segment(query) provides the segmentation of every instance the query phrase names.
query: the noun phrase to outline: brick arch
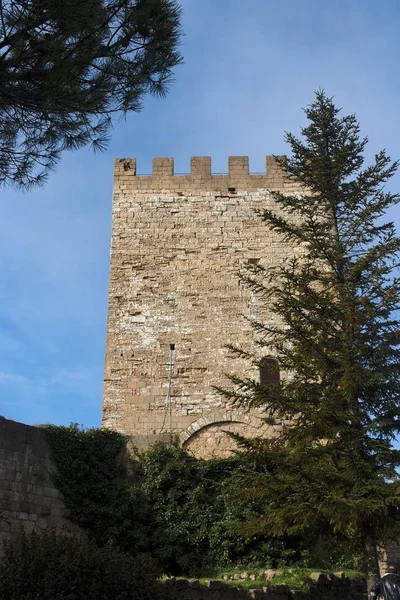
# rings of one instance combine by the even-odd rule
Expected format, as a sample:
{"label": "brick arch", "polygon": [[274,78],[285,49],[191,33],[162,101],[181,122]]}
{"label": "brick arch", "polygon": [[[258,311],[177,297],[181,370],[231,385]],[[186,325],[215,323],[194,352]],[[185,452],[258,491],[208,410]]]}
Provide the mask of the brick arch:
{"label": "brick arch", "polygon": [[[260,437],[273,437],[275,427],[268,425],[263,419],[248,415],[241,414],[237,416],[232,415],[222,420],[213,418],[205,419],[199,419],[196,423],[197,430],[193,431],[183,442],[183,447],[197,458],[206,460],[214,458],[228,458],[238,447],[236,442],[228,433],[235,433],[249,438]],[[205,420],[210,422],[204,423]]]}
{"label": "brick arch", "polygon": [[211,414],[203,416],[193,423],[185,430],[179,434],[179,440],[184,447],[188,444],[190,439],[200,431],[213,425],[221,425],[224,423],[231,423],[244,424],[260,430],[260,434],[264,432],[267,429],[271,429],[271,425],[266,425],[265,420],[260,416],[254,415],[254,413],[244,413],[238,410],[233,410],[228,412],[222,411],[216,411]]}

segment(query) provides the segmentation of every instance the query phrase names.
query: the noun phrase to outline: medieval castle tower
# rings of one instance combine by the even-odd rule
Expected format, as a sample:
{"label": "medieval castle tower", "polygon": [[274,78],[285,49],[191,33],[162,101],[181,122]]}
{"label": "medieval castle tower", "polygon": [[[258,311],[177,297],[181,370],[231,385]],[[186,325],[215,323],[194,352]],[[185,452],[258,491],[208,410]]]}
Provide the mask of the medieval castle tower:
{"label": "medieval castle tower", "polygon": [[285,243],[255,214],[255,210],[273,205],[270,189],[291,193],[298,191],[298,186],[286,177],[272,156],[266,157],[266,174],[249,174],[248,157],[229,157],[228,175],[212,175],[210,157],[192,157],[190,175],[176,175],[172,158],[154,158],[152,175],[136,175],[136,159],[117,159],[115,165],[106,359],[102,425],[131,435],[135,445],[142,450],[158,440],[168,441],[175,437],[196,456],[208,458],[214,455],[226,456],[234,444],[224,431],[235,431],[247,436],[273,435],[282,424],[271,419],[263,412],[234,406],[215,392],[213,386],[230,387],[224,373],[232,373],[244,378],[261,376],[249,362],[234,355],[226,347],[228,343],[255,352],[262,358],[254,330],[244,317],[257,318],[267,321],[274,318],[254,294],[239,282],[238,274],[248,262],[277,264],[291,257],[298,250]]}

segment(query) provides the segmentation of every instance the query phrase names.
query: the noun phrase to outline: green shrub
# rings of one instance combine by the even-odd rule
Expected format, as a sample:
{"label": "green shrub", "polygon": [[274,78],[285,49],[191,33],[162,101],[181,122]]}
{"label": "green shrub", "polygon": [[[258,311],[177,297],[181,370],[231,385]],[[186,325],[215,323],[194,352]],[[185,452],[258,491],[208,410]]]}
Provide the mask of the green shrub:
{"label": "green shrub", "polygon": [[210,560],[209,530],[213,523],[220,518],[221,504],[215,489],[215,480],[205,477],[202,463],[178,447],[158,444],[141,457],[143,476],[141,487],[150,510],[149,533],[152,554],[159,562],[166,573],[176,575],[191,575],[209,566]]}
{"label": "green shrub", "polygon": [[135,481],[131,481],[127,474],[126,437],[117,432],[105,429],[86,429],[71,423],[69,427],[49,425],[42,426],[54,456],[58,471],[55,484],[64,496],[65,503],[71,512],[70,519],[84,529],[90,538],[100,545],[111,543],[130,553],[145,552],[149,545],[147,534],[148,511],[139,487],[134,485]]}
{"label": "green shrub", "polygon": [[246,456],[239,455],[223,460],[199,461],[179,447],[157,444],[141,457],[142,476],[141,489],[149,511],[148,535],[151,553],[159,562],[166,573],[176,575],[194,575],[233,565],[275,568],[283,563],[289,564],[300,560],[303,547],[298,540],[284,539],[273,540],[263,535],[256,535],[251,531],[246,531],[246,522],[263,514],[265,506],[253,501],[242,502],[236,497],[234,481],[239,473],[250,468]]}
{"label": "green shrub", "polygon": [[272,539],[265,535],[255,534],[253,524],[264,518],[268,507],[264,502],[243,496],[242,475],[259,470],[256,462],[244,452],[227,459],[198,460],[178,446],[157,444],[134,461],[125,456],[126,437],[114,431],[94,429],[86,430],[73,425],[69,427],[44,426],[58,469],[56,485],[64,495],[66,505],[71,511],[71,519],[85,530],[98,546],[111,545],[130,554],[147,553],[156,560],[165,573],[173,575],[191,575],[237,565],[245,567],[276,567],[300,562],[307,567],[307,544],[297,539]]}
{"label": "green shrub", "polygon": [[0,564],[0,598],[10,600],[165,600],[171,592],[156,580],[157,574],[153,563],[145,556],[133,557],[117,551],[109,545],[99,549],[93,542],[48,533],[40,536],[33,534],[22,538],[17,546],[7,546],[5,555]]}
{"label": "green shrub", "polygon": [[113,536],[124,519],[124,510],[129,498],[125,469],[120,458],[126,443],[125,437],[115,431],[79,428],[75,423],[68,427],[48,425],[42,426],[55,458],[58,471],[55,483],[64,496],[65,502],[71,512],[72,520],[87,530],[99,544],[105,543]]}

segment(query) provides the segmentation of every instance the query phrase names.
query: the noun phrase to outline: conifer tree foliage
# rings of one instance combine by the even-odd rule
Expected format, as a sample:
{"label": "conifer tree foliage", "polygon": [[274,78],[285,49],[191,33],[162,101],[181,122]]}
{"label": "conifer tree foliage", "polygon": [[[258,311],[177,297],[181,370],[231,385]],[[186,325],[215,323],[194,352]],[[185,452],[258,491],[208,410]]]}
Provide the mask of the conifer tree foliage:
{"label": "conifer tree foliage", "polygon": [[22,187],[42,182],[47,172],[54,167],[63,151],[91,144],[94,149],[103,149],[107,141],[113,114],[139,111],[145,94],[165,95],[172,77],[172,69],[182,61],[179,50],[181,8],[174,0],[3,0],[0,4],[0,184],[11,184]]}
{"label": "conifer tree foliage", "polygon": [[360,128],[355,116],[342,116],[332,100],[321,90],[305,112],[308,121],[300,138],[286,134],[292,156],[279,159],[289,176],[304,186],[304,193],[291,196],[271,192],[277,207],[260,211],[260,217],[292,245],[304,249],[299,256],[275,268],[252,265],[244,280],[279,319],[280,325],[254,322],[266,355],[274,348],[284,375],[281,382],[262,385],[254,380],[231,377],[235,390],[219,390],[244,405],[263,406],[274,415],[292,421],[276,439],[247,442],[248,449],[258,455],[265,465],[265,472],[242,482],[241,487],[247,486],[248,494],[265,495],[271,507],[267,515],[252,526],[274,535],[297,534],[333,535],[347,542],[364,556],[384,538],[399,531],[400,483],[399,476],[400,452],[392,445],[400,429],[399,332],[400,281],[398,277],[400,242],[393,223],[384,221],[387,210],[399,201],[400,196],[383,188],[399,167],[381,150],[371,166],[364,166],[364,153],[368,140],[360,136]]}

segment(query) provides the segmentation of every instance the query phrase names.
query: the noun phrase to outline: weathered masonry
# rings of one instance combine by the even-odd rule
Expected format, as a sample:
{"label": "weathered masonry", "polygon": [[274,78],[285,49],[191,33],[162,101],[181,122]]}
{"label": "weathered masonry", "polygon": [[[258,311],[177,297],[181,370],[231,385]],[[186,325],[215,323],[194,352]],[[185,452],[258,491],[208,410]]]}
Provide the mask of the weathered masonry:
{"label": "weathered masonry", "polygon": [[190,175],[176,175],[172,158],[154,158],[152,175],[136,175],[136,159],[116,159],[115,170],[106,358],[102,425],[130,434],[138,448],[145,448],[158,440],[168,440],[175,437],[198,457],[226,456],[232,448],[232,440],[223,432],[234,431],[248,435],[273,435],[282,424],[267,418],[264,412],[248,411],[231,405],[214,391],[214,386],[228,386],[224,373],[258,377],[250,363],[233,355],[225,346],[231,344],[260,353],[254,331],[245,316],[273,320],[267,309],[249,289],[239,283],[238,274],[249,261],[275,265],[289,259],[299,250],[286,244],[255,214],[255,210],[275,205],[269,191],[280,189],[285,193],[294,193],[299,189],[283,172],[273,157],[267,156],[265,174],[249,174],[248,157],[229,157],[228,175],[212,175],[210,157],[192,157]]}
{"label": "weathered masonry", "polygon": [[46,530],[52,530],[59,533],[71,533],[77,536],[84,536],[83,531],[69,520],[70,511],[66,508],[62,494],[55,486],[54,476],[57,472],[57,468],[43,431],[39,428],[12,421],[0,416],[0,560],[3,555],[5,542],[16,542],[22,533],[28,534],[32,532],[40,533]]}

